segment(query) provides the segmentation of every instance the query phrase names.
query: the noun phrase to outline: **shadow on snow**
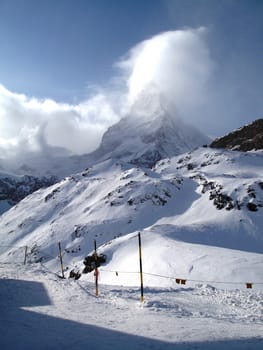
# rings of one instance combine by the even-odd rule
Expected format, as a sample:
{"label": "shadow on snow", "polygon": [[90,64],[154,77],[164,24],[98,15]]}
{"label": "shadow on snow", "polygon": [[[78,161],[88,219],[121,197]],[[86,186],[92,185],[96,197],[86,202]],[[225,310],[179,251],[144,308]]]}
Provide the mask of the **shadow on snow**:
{"label": "shadow on snow", "polygon": [[[44,306],[52,304],[47,292],[43,284],[38,282],[26,281],[7,279],[0,279],[0,348],[7,350],[35,350],[70,349],[74,350],[95,349],[103,350],[114,349],[137,350],[141,349],[166,350],[172,349],[177,350],[198,349],[206,350],[210,349],[253,350],[263,348],[263,339],[258,339],[254,338],[250,339],[217,341],[209,342],[182,342],[174,343],[157,340],[85,324],[41,314],[31,311],[23,310],[22,307]],[[85,310],[80,310],[80,312],[85,312]],[[89,316],[87,313],[87,321]]]}

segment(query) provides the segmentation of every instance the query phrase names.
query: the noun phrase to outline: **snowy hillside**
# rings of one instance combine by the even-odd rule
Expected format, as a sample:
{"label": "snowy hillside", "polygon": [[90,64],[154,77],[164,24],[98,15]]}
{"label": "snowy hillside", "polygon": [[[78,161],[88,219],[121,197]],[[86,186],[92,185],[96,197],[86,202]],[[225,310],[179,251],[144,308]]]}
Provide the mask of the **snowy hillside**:
{"label": "snowy hillside", "polygon": [[[262,288],[263,275],[262,268],[263,258],[262,254],[263,246],[262,224],[263,216],[262,152],[243,153],[202,148],[193,152],[159,162],[153,169],[134,167],[126,163],[108,160],[94,166],[83,172],[67,178],[47,189],[42,189],[27,197],[0,218],[1,234],[1,261],[23,261],[24,250],[20,247],[28,246],[27,262],[41,261],[52,271],[59,272],[57,244],[60,240],[64,253],[63,257],[67,276],[72,269],[83,271],[83,257],[93,252],[93,242],[95,238],[100,252],[106,254],[108,261],[101,267],[100,282],[109,284],[138,285],[138,251],[137,232],[142,231],[145,280],[147,286],[155,286],[176,287],[175,277],[188,280],[188,284],[197,281],[225,283],[228,288],[248,282],[253,282],[255,288]],[[80,277],[93,282],[93,273]]]}
{"label": "snowy hillside", "polygon": [[[263,269],[263,237],[262,233],[263,221],[263,151],[244,153],[203,147],[185,154],[161,160],[152,169],[119,160],[107,159],[46,189],[40,189],[20,202],[0,217],[0,347],[4,349],[74,349],[81,350],[86,347],[108,350],[113,349],[160,349],[209,350],[213,349],[246,350],[261,350],[263,345]],[[98,297],[95,296],[94,273],[83,273],[85,256],[93,254],[94,238],[97,243],[99,256],[106,255],[106,262],[99,267],[98,286]],[[144,303],[140,302],[141,298],[138,244],[138,230],[141,234]],[[61,279],[61,269],[57,242],[61,242],[65,279]],[[81,274],[80,279],[68,278],[73,272]]]}

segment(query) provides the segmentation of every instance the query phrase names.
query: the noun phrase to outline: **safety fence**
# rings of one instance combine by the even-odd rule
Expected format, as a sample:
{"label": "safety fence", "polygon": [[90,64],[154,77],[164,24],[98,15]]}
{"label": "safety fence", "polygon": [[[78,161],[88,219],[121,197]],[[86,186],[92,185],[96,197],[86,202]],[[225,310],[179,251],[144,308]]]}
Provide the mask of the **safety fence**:
{"label": "safety fence", "polygon": [[[238,282],[228,281],[211,280],[191,279],[179,278],[174,276],[162,275],[143,271],[143,275],[148,276],[146,275],[151,276],[159,278],[166,279],[173,281],[177,284],[182,285],[187,285],[187,282],[199,283],[212,284],[210,285],[216,284],[237,285],[242,285],[246,287],[247,288],[252,288],[253,285],[263,285],[263,282],[252,282],[236,281]],[[139,276],[140,272],[138,271],[127,271],[111,270],[100,268],[99,271],[104,272],[112,273],[118,276],[122,274],[138,274]]]}
{"label": "safety fence", "polygon": [[[108,273],[112,273],[117,277],[124,274],[138,275],[138,285],[140,282],[141,298],[142,303],[144,299],[144,276],[150,276],[155,277],[159,279],[166,279],[174,282],[179,285],[186,286],[188,282],[204,284],[216,285],[220,284],[227,285],[238,285],[243,286],[248,289],[250,289],[254,286],[261,285],[263,286],[263,282],[243,281],[233,281],[213,280],[182,278],[179,276],[164,275],[145,271],[143,271],[142,246],[141,235],[139,231],[138,236],[138,241],[139,259],[138,263],[139,267],[139,271],[134,271],[112,270],[100,266],[97,262],[98,257],[96,240],[94,240],[94,252],[95,262],[94,271],[92,271],[94,275],[95,287],[95,295],[99,296],[99,272]],[[15,253],[11,251],[9,254],[10,259],[6,259],[2,262],[0,258],[0,264],[10,264],[15,265],[16,263],[25,265],[31,261],[27,262],[28,255],[34,253],[34,247],[29,249],[28,246],[0,245],[0,253],[2,249],[15,248]],[[61,244],[59,241],[58,246],[58,256],[48,256],[48,258],[57,259],[60,263],[60,271],[54,272],[54,274],[65,280],[65,272],[69,270],[74,267],[67,266],[65,270],[62,256],[68,251],[66,249],[62,250]],[[17,260],[14,262],[14,254]]]}

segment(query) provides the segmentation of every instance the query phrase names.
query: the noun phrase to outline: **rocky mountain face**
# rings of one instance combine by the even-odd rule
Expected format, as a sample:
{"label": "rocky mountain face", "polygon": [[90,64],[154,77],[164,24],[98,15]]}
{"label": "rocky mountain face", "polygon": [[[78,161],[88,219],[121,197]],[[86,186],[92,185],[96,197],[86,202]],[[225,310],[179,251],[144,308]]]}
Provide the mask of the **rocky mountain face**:
{"label": "rocky mountain face", "polygon": [[213,148],[222,148],[247,152],[245,151],[258,150],[263,149],[263,119],[258,119],[252,123],[244,126],[234,131],[223,137],[218,138],[212,142],[210,146]]}
{"label": "rocky mountain face", "polygon": [[[36,191],[41,188],[45,188],[52,185],[58,181],[58,178],[53,176],[47,177],[37,177],[25,175],[26,176],[16,176],[0,175],[0,201],[7,201],[10,206],[17,204],[20,201],[30,194]],[[1,209],[0,212],[1,215]]]}

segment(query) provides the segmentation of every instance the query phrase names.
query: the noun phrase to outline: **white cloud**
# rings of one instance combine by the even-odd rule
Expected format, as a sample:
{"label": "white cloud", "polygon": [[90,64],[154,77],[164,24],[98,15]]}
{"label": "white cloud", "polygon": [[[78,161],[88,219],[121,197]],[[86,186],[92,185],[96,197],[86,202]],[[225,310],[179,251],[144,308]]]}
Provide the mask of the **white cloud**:
{"label": "white cloud", "polygon": [[96,149],[104,132],[109,126],[118,121],[119,118],[113,110],[105,95],[100,93],[77,105],[73,105],[62,103],[58,103],[50,99],[42,100],[27,97],[21,94],[12,93],[2,86],[0,86],[0,144],[1,158],[6,158],[28,152],[50,152],[53,148],[54,154],[57,150],[55,147],[64,149],[70,153],[79,154],[91,152],[92,150]]}
{"label": "white cloud", "polygon": [[148,84],[153,83],[182,116],[189,121],[198,122],[197,109],[202,107],[207,98],[207,85],[213,68],[213,64],[205,43],[205,28],[164,32],[140,43],[134,47],[117,63],[118,73],[112,80],[114,82],[109,89],[97,89],[96,93],[79,104],[58,103],[50,99],[41,100],[12,92],[0,85],[0,158],[20,157],[25,159],[29,152],[38,152],[42,154],[55,155],[63,150],[69,153],[78,154],[89,153],[97,148],[103,134],[109,126],[115,123],[128,111],[129,107]]}
{"label": "white cloud", "polygon": [[213,63],[205,42],[206,29],[200,28],[165,32],[148,39],[131,49],[127,56],[122,59],[118,64],[125,74],[129,93],[130,104],[134,102],[140,92],[144,90],[152,82],[160,91],[176,108],[183,117],[193,121],[193,112],[198,107],[202,106],[206,101],[207,89],[210,76],[213,69]]}

